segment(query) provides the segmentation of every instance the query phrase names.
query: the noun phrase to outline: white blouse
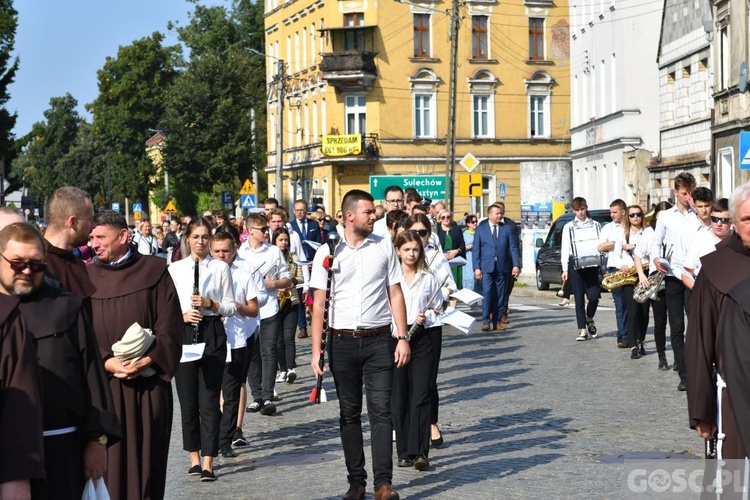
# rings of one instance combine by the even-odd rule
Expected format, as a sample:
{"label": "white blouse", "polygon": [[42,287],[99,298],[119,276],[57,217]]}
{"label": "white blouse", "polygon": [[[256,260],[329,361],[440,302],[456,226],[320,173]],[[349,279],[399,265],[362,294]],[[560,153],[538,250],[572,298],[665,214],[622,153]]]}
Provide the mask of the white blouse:
{"label": "white blouse", "polygon": [[414,323],[419,312],[427,307],[428,309],[425,313],[425,329],[430,327],[436,322],[436,316],[433,310],[440,307],[443,301],[442,293],[435,293],[440,287],[440,283],[436,276],[430,272],[420,270],[411,284],[407,283],[407,277],[403,276],[400,283],[406,305],[407,323],[410,325]]}
{"label": "white blouse", "polygon": [[[204,316],[218,315],[223,316],[233,316],[237,309],[233,291],[233,285],[229,265],[208,255],[199,265],[199,286],[200,296],[214,301],[219,304],[218,312],[214,312],[208,309],[201,308],[200,313]],[[191,257],[187,257],[169,265],[168,270],[175,285],[183,314],[193,309],[190,303],[193,291],[195,263]]]}

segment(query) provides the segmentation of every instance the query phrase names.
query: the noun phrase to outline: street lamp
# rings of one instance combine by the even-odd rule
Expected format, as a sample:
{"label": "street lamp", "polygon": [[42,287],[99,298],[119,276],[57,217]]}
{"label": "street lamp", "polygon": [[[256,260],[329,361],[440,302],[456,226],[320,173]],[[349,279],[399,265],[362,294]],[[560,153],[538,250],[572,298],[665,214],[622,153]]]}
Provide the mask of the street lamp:
{"label": "street lamp", "polygon": [[284,96],[285,89],[284,85],[285,73],[285,62],[281,59],[261,52],[249,47],[248,51],[259,56],[271,58],[277,60],[277,74],[275,80],[278,85],[277,123],[276,158],[276,193],[280,206],[284,207],[283,192],[283,176],[282,172],[283,164],[283,128]]}

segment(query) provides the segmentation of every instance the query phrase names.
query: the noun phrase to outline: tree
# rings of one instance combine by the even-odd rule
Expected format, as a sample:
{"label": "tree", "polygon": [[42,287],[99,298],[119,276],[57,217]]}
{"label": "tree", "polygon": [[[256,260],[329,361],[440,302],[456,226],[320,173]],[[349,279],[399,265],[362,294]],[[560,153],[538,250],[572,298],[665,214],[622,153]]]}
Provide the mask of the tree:
{"label": "tree", "polygon": [[177,73],[176,69],[181,63],[181,48],[177,46],[163,46],[164,35],[155,31],[151,36],[137,40],[128,46],[120,47],[116,58],[108,57],[103,68],[98,73],[99,96],[87,108],[94,116],[94,132],[106,150],[106,160],[111,169],[115,194],[119,196],[126,196],[143,201],[147,199],[149,190],[160,182],[154,176],[155,170],[145,151],[145,141],[152,135],[153,129],[158,128],[164,111],[165,96]]}
{"label": "tree", "polygon": [[12,131],[16,124],[17,114],[9,112],[6,106],[10,98],[8,87],[14,82],[19,63],[19,59],[12,57],[18,20],[17,12],[13,7],[13,0],[0,0],[0,157],[4,161],[6,173],[10,171],[9,167],[17,151]]}

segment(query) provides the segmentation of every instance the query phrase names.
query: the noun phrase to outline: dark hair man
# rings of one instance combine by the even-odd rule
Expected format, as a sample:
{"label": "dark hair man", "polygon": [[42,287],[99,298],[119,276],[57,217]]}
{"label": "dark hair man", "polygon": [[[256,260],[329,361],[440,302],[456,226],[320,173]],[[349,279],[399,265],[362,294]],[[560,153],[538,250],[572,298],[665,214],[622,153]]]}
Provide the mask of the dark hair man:
{"label": "dark hair man", "polygon": [[[610,274],[619,270],[615,264],[615,260],[614,252],[615,242],[623,235],[628,223],[627,218],[627,204],[621,199],[616,199],[610,203],[610,215],[613,223],[605,225],[601,230],[600,243],[597,248],[601,252],[606,254],[605,261],[606,270]],[[627,316],[627,304],[623,293],[624,289],[621,286],[612,290],[611,294],[615,304],[615,312],[617,328],[617,346],[620,348],[628,348],[628,343],[626,322]]]}
{"label": "dark hair man", "polygon": [[[392,185],[387,187],[384,192],[385,200],[384,207],[386,216],[388,212],[395,210],[404,210],[404,190],[399,186]],[[373,234],[380,236],[385,236],[390,237],[385,216],[378,218],[377,213],[378,209],[376,205],[376,221],[373,228]]]}

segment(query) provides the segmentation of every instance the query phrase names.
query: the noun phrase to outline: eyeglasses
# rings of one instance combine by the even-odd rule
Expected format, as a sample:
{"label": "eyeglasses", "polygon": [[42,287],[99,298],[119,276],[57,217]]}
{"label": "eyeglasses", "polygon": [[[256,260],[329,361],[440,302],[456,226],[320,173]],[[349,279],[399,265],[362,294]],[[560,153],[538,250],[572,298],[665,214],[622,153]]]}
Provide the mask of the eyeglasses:
{"label": "eyeglasses", "polygon": [[402,199],[394,199],[392,200],[386,200],[387,203],[396,204],[404,203],[404,200]]}
{"label": "eyeglasses", "polygon": [[643,213],[630,213],[628,214],[630,218],[641,217],[643,217]]}
{"label": "eyeglasses", "polygon": [[269,228],[268,226],[265,226],[261,227],[251,227],[248,229],[254,229],[260,231],[261,233],[265,233],[268,232]]}
{"label": "eyeglasses", "polygon": [[417,230],[412,230],[415,232],[421,237],[427,236],[429,234],[429,230],[425,229],[421,229]]}
{"label": "eyeglasses", "polygon": [[445,215],[447,216],[443,216],[439,218],[442,220],[448,220],[453,219],[451,218],[453,217]]}
{"label": "eyeglasses", "polygon": [[711,216],[710,218],[712,222],[717,223],[721,222],[723,224],[729,224],[730,222],[730,218],[728,217],[719,217]]}
{"label": "eyeglasses", "polygon": [[475,224],[478,222],[475,220],[469,220],[465,223],[470,224]]}
{"label": "eyeglasses", "polygon": [[0,256],[9,264],[11,268],[15,273],[19,273],[23,272],[26,268],[30,269],[32,273],[38,273],[46,271],[46,263],[42,262],[34,261],[18,261],[16,260],[12,261],[7,259],[4,255],[0,254]]}

